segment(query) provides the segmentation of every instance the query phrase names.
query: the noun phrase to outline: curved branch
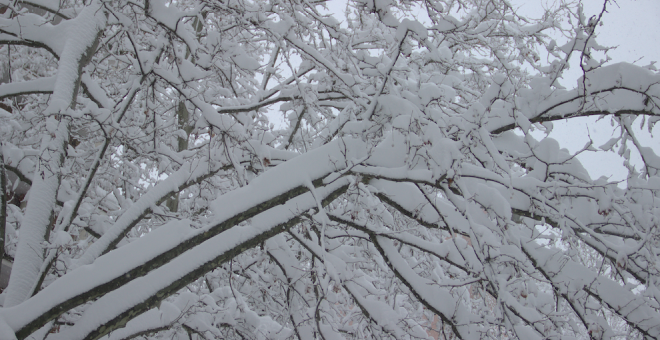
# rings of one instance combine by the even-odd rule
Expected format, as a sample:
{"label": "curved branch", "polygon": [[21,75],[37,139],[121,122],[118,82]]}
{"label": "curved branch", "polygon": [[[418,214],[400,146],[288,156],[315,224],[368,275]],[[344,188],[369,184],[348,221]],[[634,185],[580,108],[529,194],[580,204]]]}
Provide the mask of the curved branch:
{"label": "curved branch", "polygon": [[21,0],[20,4],[25,5],[46,11],[55,15],[63,19],[69,19],[71,18],[61,13],[61,9],[59,8],[52,8],[47,6],[44,2],[40,3],[37,3],[33,1],[25,0]]}
{"label": "curved branch", "polygon": [[[624,110],[619,110],[614,112],[595,110],[589,111],[585,111],[578,114],[572,115],[561,115],[539,116],[528,120],[532,123],[539,123],[556,121],[580,117],[598,116],[609,115],[619,116],[627,114],[640,116],[645,115],[655,116],[657,114],[651,111],[643,110],[639,110],[628,109]],[[519,124],[511,123],[498,128],[490,132],[492,134],[499,134],[517,128]]]}
{"label": "curved branch", "polygon": [[32,184],[32,180],[30,179],[17,168],[6,164],[4,164],[5,169],[10,171],[16,175],[20,180],[21,181],[31,186]]}
{"label": "curved branch", "polygon": [[[5,39],[0,39],[0,45],[17,45],[30,47],[35,48],[42,48],[46,50],[50,53],[57,59],[59,59],[59,55],[49,46],[44,43],[39,42],[25,39],[21,40]],[[0,33],[8,33],[1,30],[0,29]]]}
{"label": "curved branch", "polygon": [[[189,248],[187,252],[180,251],[176,258],[171,258],[160,268],[105,295],[86,310],[89,315],[94,315],[96,310],[106,310],[112,305],[116,306],[115,300],[129,291],[143,295],[128,305],[120,307],[121,311],[116,314],[111,314],[94,329],[79,329],[75,326],[70,329],[71,338],[79,338],[87,340],[97,339],[122,326],[131,319],[158,305],[161,301],[244,251],[257,245],[299,223],[301,217],[307,210],[317,206],[316,200],[312,199],[311,194],[308,193],[254,217],[250,228],[239,226],[228,228],[212,237],[204,237],[204,244],[190,246],[185,241],[175,248]],[[348,181],[342,181],[316,190],[317,194],[321,193],[322,204],[325,206],[343,194],[348,189]],[[17,337],[23,340],[25,332],[17,332]],[[158,288],[154,289],[144,282],[153,282]],[[164,281],[162,275],[175,276]],[[213,227],[216,229],[225,222]]]}
{"label": "curved branch", "polygon": [[55,81],[56,77],[47,77],[21,82],[15,82],[3,84],[0,84],[0,100],[10,97],[21,95],[38,93],[45,94],[52,94],[54,89]]}

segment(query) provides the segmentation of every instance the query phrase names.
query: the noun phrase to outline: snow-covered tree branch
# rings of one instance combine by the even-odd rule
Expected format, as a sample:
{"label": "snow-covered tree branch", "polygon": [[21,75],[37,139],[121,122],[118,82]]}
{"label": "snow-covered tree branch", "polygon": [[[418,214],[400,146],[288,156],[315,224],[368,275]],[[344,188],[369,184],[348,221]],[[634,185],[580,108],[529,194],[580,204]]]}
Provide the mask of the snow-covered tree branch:
{"label": "snow-covered tree branch", "polygon": [[[607,48],[597,43],[601,15],[586,19],[581,6],[561,3],[538,18],[522,18],[506,0],[346,1],[344,14],[331,14],[326,1],[106,0],[49,2],[0,0],[0,151],[2,256],[12,263],[8,285],[0,296],[0,339],[453,339],[660,339],[660,231],[660,156],[638,136],[638,125],[652,132],[660,116],[660,74],[653,68],[606,61]],[[572,154],[549,136],[554,121],[592,116],[610,120],[619,134],[602,146],[589,144]],[[586,153],[618,152],[629,173],[626,183],[591,178],[579,159]],[[578,55],[582,77],[569,89],[561,85],[572,55]],[[631,162],[631,153],[640,154],[641,164]]]}

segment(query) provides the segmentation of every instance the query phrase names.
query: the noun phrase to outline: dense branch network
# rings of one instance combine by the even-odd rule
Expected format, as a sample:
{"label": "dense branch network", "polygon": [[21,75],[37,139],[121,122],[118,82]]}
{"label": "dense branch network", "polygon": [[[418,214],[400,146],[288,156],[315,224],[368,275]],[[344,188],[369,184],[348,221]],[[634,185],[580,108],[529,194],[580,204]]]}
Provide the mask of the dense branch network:
{"label": "dense branch network", "polygon": [[[0,315],[0,338],[15,339],[325,339],[564,339],[660,339],[660,241],[658,231],[660,158],[637,138],[634,126],[642,122],[651,132],[660,117],[660,76],[654,68],[595,61],[606,48],[596,43],[599,15],[587,20],[579,7],[562,3],[539,19],[521,18],[505,0],[348,1],[343,16],[331,15],[326,2],[185,0],[176,2],[107,0],[46,2],[36,1],[0,1],[0,54],[7,55],[0,81],[0,119],[3,249],[14,262]],[[624,190],[617,182],[591,179],[576,154],[571,154],[550,137],[539,139],[534,130],[550,131],[553,121],[591,116],[610,117],[620,134],[598,149],[589,144],[580,152],[617,151],[630,171]],[[573,53],[580,54],[581,78],[573,90],[559,85]],[[642,157],[641,173],[630,162],[631,150]],[[552,37],[557,31],[569,38],[560,47]],[[562,20],[568,15],[578,23],[567,29]]]}

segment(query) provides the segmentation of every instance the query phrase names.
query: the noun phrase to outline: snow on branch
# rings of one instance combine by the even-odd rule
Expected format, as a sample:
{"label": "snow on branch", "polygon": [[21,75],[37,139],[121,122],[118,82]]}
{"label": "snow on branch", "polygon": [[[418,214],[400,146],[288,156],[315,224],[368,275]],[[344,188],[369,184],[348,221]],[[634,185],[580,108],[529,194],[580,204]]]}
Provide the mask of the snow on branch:
{"label": "snow on branch", "polygon": [[[324,1],[78,1],[28,1],[0,3],[0,144],[6,178],[2,192],[5,254],[0,275],[11,280],[0,296],[0,338],[7,339],[279,339],[660,339],[660,250],[658,224],[660,208],[660,163],[657,147],[641,137],[640,128],[653,133],[660,116],[660,76],[655,68],[596,59],[609,50],[597,42],[600,16],[589,19],[581,7],[563,3],[547,8],[541,18],[522,17],[508,2],[496,0],[431,1],[349,0],[341,11]],[[609,119],[617,134],[599,148],[591,141],[572,154],[558,140],[534,132],[550,132],[554,121],[590,116]],[[591,178],[584,154],[617,153],[629,173],[625,182]],[[570,89],[561,82],[573,54],[579,54],[583,77]]]}

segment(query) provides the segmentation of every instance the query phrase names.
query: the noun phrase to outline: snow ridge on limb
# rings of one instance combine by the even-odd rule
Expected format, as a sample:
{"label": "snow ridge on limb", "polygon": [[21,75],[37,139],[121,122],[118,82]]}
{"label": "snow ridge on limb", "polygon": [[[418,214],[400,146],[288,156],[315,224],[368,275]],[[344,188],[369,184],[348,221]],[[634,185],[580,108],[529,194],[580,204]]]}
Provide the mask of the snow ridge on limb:
{"label": "snow ridge on limb", "polygon": [[[45,136],[42,142],[42,152],[35,180],[32,185],[31,192],[34,198],[29,200],[26,210],[27,218],[21,228],[21,235],[17,249],[16,260],[17,266],[13,268],[6,294],[5,306],[14,306],[27,299],[35,284],[43,261],[42,254],[43,247],[42,243],[47,235],[61,180],[61,169],[64,159],[65,148],[69,138],[69,118],[50,116],[46,124],[52,136]],[[53,92],[45,114],[50,115],[63,114],[75,105],[82,69],[90,60],[95,50],[102,31],[105,25],[105,15],[100,11],[101,5],[97,2],[85,8],[74,20],[79,31],[71,32],[63,47]]]}
{"label": "snow ridge on limb", "polygon": [[155,205],[157,206],[170,196],[179,192],[185,187],[200,182],[205,179],[210,177],[217,172],[228,167],[221,167],[213,170],[206,160],[201,160],[194,162],[187,162],[181,166],[177,172],[170,175],[167,179],[160,183],[146,194],[142,196],[125,211],[111,228],[107,230],[99,239],[90,246],[80,258],[76,260],[76,266],[81,266],[93,263],[96,258],[110,251],[122,240],[126,233],[142,220],[145,216],[151,212],[151,207]]}
{"label": "snow ridge on limb", "polygon": [[[529,96],[539,96],[538,101],[533,98],[528,98],[525,103],[536,103],[532,106],[526,106],[519,108],[519,113],[532,123],[537,123],[554,121],[572,117],[615,114],[647,115],[656,116],[660,115],[660,75],[656,72],[626,63],[620,63],[593,69],[578,80],[578,88],[569,91],[552,88],[540,82],[534,93]],[[491,133],[496,134],[513,129],[516,125],[513,117],[500,117],[489,120],[487,127]],[[588,85],[587,91],[581,87],[584,82]]]}
{"label": "snow ridge on limb", "polygon": [[65,118],[62,122],[53,122],[55,129],[54,138],[46,137],[43,142],[46,146],[43,151],[37,174],[31,186],[31,194],[36,196],[28,201],[26,209],[26,216],[21,228],[21,236],[18,243],[15,262],[6,291],[6,296],[4,306],[9,307],[19,304],[29,298],[33,287],[37,281],[39,272],[43,262],[42,253],[38,250],[43,250],[43,243],[47,234],[51,221],[61,177],[59,170],[61,166],[63,149],[68,135],[68,119]]}
{"label": "snow ridge on limb", "polygon": [[[253,217],[249,226],[237,225],[210,238],[148,274],[136,279],[96,301],[87,309],[89,317],[83,316],[86,320],[54,337],[54,339],[81,339],[88,340],[97,339],[124,325],[126,321],[151,309],[168,296],[183,288],[203,274],[215,268],[245,250],[278,234],[299,222],[299,216],[317,205],[310,192],[297,197]],[[319,199],[326,206],[348,188],[348,179],[340,179],[327,186],[315,189]]]}
{"label": "snow ridge on limb", "polygon": [[31,93],[52,93],[54,88],[56,77],[45,77],[43,78],[39,78],[34,80],[17,83],[0,84],[0,99],[13,96]]}

